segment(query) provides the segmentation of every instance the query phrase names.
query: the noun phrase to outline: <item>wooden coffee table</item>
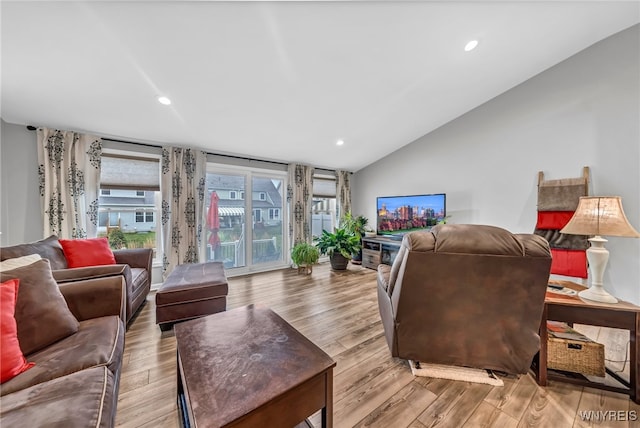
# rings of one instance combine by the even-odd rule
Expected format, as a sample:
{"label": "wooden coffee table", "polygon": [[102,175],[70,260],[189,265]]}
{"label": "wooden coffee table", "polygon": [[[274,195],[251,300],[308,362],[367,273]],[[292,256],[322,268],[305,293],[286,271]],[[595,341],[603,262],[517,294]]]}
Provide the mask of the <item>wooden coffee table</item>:
{"label": "wooden coffee table", "polygon": [[329,356],[270,309],[251,305],[180,323],[174,327],[177,342],[178,386],[178,402],[182,416],[182,423],[187,426],[214,427],[292,427],[304,422],[309,415],[322,410],[322,427],[333,427],[333,368],[336,364]]}

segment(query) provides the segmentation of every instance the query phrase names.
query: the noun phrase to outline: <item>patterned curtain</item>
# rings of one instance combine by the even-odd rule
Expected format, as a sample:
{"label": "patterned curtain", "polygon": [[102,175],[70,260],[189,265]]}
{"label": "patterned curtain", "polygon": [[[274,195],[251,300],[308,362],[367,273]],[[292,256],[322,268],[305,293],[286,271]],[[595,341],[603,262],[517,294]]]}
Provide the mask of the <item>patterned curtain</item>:
{"label": "patterned curtain", "polygon": [[351,212],[351,200],[350,177],[350,172],[346,171],[338,170],[336,173],[336,196],[338,207],[337,218],[339,222],[345,214]]}
{"label": "patterned curtain", "polygon": [[199,254],[200,250],[204,205],[206,166],[206,152],[185,148],[167,147],[162,149],[162,174],[161,179],[162,209],[161,220],[162,224],[163,256],[163,276],[168,275],[176,265],[187,263],[198,263],[200,259]]}
{"label": "patterned curtain", "polygon": [[101,139],[94,136],[68,131],[40,128],[37,131],[39,185],[42,210],[44,214],[44,238],[53,234],[65,239],[95,237],[97,233],[98,221],[98,194],[101,164],[102,144]]}
{"label": "patterned curtain", "polygon": [[312,242],[311,226],[312,214],[313,180],[314,168],[306,165],[294,164],[289,164],[288,169],[288,175],[287,198],[289,213],[289,241],[291,249],[296,244],[300,242]]}

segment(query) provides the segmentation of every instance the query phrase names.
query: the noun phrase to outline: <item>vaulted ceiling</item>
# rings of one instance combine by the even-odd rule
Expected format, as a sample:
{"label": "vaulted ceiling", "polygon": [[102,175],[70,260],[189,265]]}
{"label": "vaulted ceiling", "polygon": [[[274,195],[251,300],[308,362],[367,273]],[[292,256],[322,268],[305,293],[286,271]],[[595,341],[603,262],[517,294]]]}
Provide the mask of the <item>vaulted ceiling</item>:
{"label": "vaulted ceiling", "polygon": [[[125,140],[195,146],[213,152],[357,171],[604,38],[640,22],[640,4],[636,1],[401,1],[267,2],[143,1],[26,2],[1,1],[1,115],[6,122],[82,131]],[[471,40],[478,40],[478,46],[467,53],[463,47]],[[167,106],[158,103],[157,96],[168,96],[172,103]]]}

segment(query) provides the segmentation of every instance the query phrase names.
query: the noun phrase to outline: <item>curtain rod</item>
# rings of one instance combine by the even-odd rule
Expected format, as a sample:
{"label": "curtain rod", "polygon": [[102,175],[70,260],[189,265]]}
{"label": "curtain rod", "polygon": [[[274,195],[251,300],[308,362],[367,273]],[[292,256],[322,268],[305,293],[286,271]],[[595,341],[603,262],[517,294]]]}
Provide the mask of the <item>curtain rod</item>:
{"label": "curtain rod", "polygon": [[[234,155],[222,154],[214,153],[210,152],[206,152],[208,155],[225,157],[230,158],[250,161],[270,163],[274,164],[287,166],[288,163],[269,160],[264,160],[246,157]],[[138,145],[147,147],[158,148],[162,148],[162,146],[156,144],[136,142],[123,140],[104,137],[101,137],[101,139],[107,141]],[[27,129],[31,131],[37,130],[37,128],[31,125],[26,125]],[[332,170],[321,168],[316,168],[319,169],[334,172],[334,170]]]}

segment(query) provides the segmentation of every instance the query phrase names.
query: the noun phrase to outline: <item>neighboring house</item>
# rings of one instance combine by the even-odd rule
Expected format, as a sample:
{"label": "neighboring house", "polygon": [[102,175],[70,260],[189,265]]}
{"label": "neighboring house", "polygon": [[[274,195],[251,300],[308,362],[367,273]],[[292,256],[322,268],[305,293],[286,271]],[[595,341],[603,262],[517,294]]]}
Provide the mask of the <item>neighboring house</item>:
{"label": "neighboring house", "polygon": [[[213,174],[207,174],[207,195],[215,190],[219,198],[218,211],[222,228],[229,227],[242,223],[242,217],[245,213],[245,192],[244,177]],[[283,216],[283,202],[279,187],[282,185],[282,180],[253,179],[252,200],[252,223],[256,225],[273,226],[281,223]]]}
{"label": "neighboring house", "polygon": [[155,192],[148,191],[101,189],[99,199],[99,222],[98,233],[106,233],[108,228],[118,227],[124,232],[148,232],[156,230],[156,216],[154,200]]}

